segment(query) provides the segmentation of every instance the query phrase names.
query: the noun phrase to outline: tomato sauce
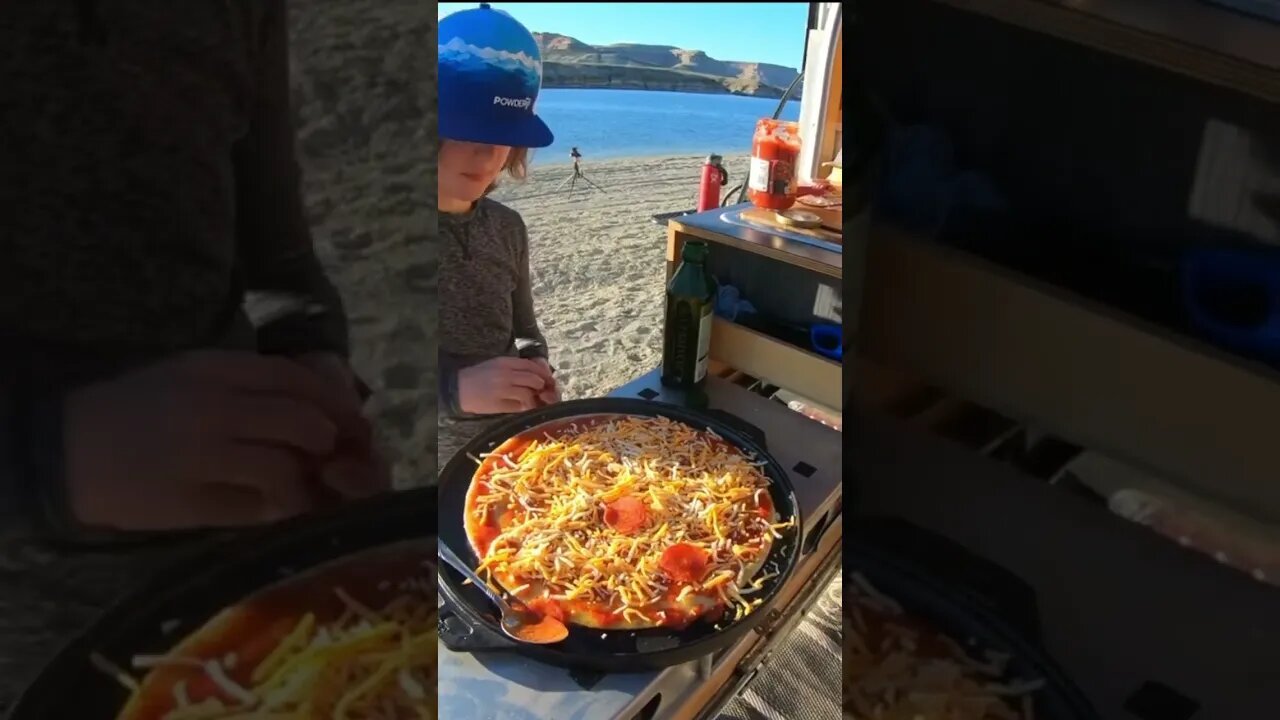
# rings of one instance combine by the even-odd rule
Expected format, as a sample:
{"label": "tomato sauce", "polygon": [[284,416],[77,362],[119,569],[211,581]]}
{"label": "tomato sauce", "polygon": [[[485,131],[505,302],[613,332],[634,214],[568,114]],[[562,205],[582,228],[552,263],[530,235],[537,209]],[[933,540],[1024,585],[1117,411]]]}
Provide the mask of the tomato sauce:
{"label": "tomato sauce", "polygon": [[607,628],[616,624],[620,618],[620,614],[616,612],[596,609],[591,609],[590,613],[594,622],[599,626],[603,628]]}
{"label": "tomato sauce", "polygon": [[548,599],[536,599],[528,602],[527,607],[532,611],[540,615],[553,618],[562,622],[566,619],[566,615],[561,603]]}
{"label": "tomato sauce", "polygon": [[490,546],[500,533],[498,529],[491,524],[487,523],[476,527],[475,534],[476,549],[481,557],[487,554]]}
{"label": "tomato sauce", "polygon": [[771,519],[774,510],[772,501],[769,495],[765,492],[757,493],[757,512],[760,517],[767,519]]}
{"label": "tomato sauce", "polygon": [[778,211],[787,210],[796,202],[797,194],[796,167],[800,152],[800,139],[796,122],[762,118],[757,124],[753,141],[747,197],[756,208]]}
{"label": "tomato sauce", "polygon": [[524,641],[539,644],[555,643],[564,639],[568,633],[566,626],[560,621],[550,616],[543,616],[539,623],[520,626],[515,632],[516,636]]}

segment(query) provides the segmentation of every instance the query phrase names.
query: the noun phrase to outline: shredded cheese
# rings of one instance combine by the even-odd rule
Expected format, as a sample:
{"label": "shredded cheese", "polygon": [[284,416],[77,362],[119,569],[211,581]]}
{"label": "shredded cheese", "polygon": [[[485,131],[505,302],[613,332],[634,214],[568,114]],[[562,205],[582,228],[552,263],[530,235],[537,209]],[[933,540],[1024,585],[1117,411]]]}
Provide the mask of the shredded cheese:
{"label": "shredded cheese", "polygon": [[941,633],[931,632],[911,620],[897,602],[877,591],[863,576],[853,573],[844,600],[842,667],[844,720],[913,720],[917,718],[945,718],[949,720],[1034,720],[1034,693],[1043,686],[1043,681],[1006,681],[1008,656],[987,652],[985,660],[977,660],[957,642]]}
{"label": "shredded cheese", "polygon": [[[504,454],[480,460],[487,490],[477,496],[473,521],[482,525],[501,515],[497,536],[483,550],[478,570],[519,596],[533,587],[535,596],[559,600],[584,600],[637,624],[658,624],[667,617],[658,613],[670,604],[669,594],[680,604],[691,594],[714,599],[721,588],[748,583],[747,571],[756,569],[776,536],[794,520],[774,524],[772,514],[759,512],[761,498],[768,498],[769,481],[758,461],[733,448],[709,430],[700,430],[666,418],[604,416],[569,426],[566,430],[534,440],[517,459]],[[705,553],[708,568],[700,583],[676,583],[659,566],[664,550],[676,543],[690,544]],[[641,501],[649,514],[641,528],[620,533],[605,521],[608,506],[626,496]],[[741,616],[760,604],[744,601],[736,589],[722,600]]]}
{"label": "shredded cheese", "polygon": [[[200,672],[177,681],[169,689],[174,705],[162,720],[268,720],[272,718],[332,718],[336,720],[437,720],[436,682],[437,616],[434,586],[429,579],[421,578],[400,586],[407,589],[377,610],[365,605],[340,587],[333,590],[347,610],[334,623],[318,624],[314,614],[304,614],[292,631],[248,673],[236,673],[236,667],[246,662],[235,654],[209,659],[174,656],[138,656],[133,659],[134,668],[146,670],[176,666]],[[97,655],[94,663],[135,693],[145,686]],[[191,678],[203,676],[216,691],[195,699]]]}

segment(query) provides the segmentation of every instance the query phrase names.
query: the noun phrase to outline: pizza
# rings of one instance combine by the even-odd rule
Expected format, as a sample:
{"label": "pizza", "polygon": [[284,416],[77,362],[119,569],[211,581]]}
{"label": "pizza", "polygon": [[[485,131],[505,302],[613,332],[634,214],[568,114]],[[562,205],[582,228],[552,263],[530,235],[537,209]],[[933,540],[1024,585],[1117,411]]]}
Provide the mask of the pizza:
{"label": "pizza", "polygon": [[904,611],[898,602],[876,590],[863,576],[853,573],[851,583],[845,583],[842,660],[843,676],[843,712],[845,720],[914,720],[919,717],[952,720],[1032,720],[1034,716],[1033,693],[1044,685],[1042,680],[1008,681],[1008,655],[964,646]]}
{"label": "pizza", "polygon": [[710,430],[697,428],[663,417],[599,414],[558,421],[518,434],[480,458],[466,497],[464,526],[481,574],[537,613],[588,628],[624,630],[687,626],[698,620],[718,621],[728,612],[735,619],[752,612],[762,601],[753,597],[778,570],[765,565],[773,543],[794,520],[781,521],[770,496],[770,481],[762,469],[763,461],[743,453]]}
{"label": "pizza", "polygon": [[96,656],[94,662],[131,689],[130,697],[116,720],[270,720],[274,719],[437,720],[437,604],[431,559],[435,541],[406,541],[349,556],[289,578],[224,610],[163,655],[133,657],[133,670],[145,672],[141,680]]}
{"label": "pizza", "polygon": [[842,197],[838,195],[811,195],[798,197],[796,202],[813,207],[820,208],[834,208],[842,205]]}

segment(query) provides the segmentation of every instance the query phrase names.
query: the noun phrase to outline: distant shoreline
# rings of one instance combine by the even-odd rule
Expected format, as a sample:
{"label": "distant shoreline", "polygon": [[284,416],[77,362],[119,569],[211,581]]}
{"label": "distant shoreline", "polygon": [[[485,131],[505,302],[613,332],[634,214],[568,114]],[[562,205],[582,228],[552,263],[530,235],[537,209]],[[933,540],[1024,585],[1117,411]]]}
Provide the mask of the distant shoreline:
{"label": "distant shoreline", "polygon": [[[597,90],[628,90],[648,92],[667,92],[704,95],[723,95],[763,99],[780,100],[785,90],[770,87],[769,91],[756,93],[735,91],[727,89],[716,89],[709,87],[679,87],[675,86],[663,87],[654,87],[627,85],[620,85],[609,81],[577,83],[549,82],[545,80],[542,89]],[[789,102],[802,100],[800,92],[797,88],[788,99]]]}
{"label": "distant shoreline", "polygon": [[[745,92],[737,92],[727,89],[719,90],[711,88],[691,87],[648,87],[624,86],[604,82],[596,83],[567,84],[563,83],[544,83],[542,89],[614,90],[628,90],[648,92],[670,92],[686,94],[711,95],[724,95],[753,98],[780,100],[785,89],[781,89],[776,92],[753,93]],[[800,101],[800,94],[797,89],[787,101]]]}
{"label": "distant shoreline", "polygon": [[[728,96],[776,101],[781,99],[781,91],[777,95],[757,94],[752,94],[741,92],[723,91],[662,87],[632,87],[612,85],[568,85],[552,83],[544,80],[541,90],[599,90],[649,92],[665,92],[694,95]],[[787,102],[802,102],[800,92],[796,91],[787,98]]]}
{"label": "distant shoreline", "polygon": [[[651,153],[623,155],[611,155],[599,156],[596,162],[614,165],[631,161],[644,162],[651,162],[655,160],[673,161],[687,158],[698,160],[697,166],[701,168],[702,160],[706,158],[706,153],[673,153],[669,151],[655,151]],[[540,161],[536,150],[531,165],[534,168],[572,167],[572,160],[560,160]],[[732,159],[750,156],[749,148],[739,152],[731,153],[722,156]],[[589,172],[592,164],[592,159],[584,154],[581,164],[584,172]]]}

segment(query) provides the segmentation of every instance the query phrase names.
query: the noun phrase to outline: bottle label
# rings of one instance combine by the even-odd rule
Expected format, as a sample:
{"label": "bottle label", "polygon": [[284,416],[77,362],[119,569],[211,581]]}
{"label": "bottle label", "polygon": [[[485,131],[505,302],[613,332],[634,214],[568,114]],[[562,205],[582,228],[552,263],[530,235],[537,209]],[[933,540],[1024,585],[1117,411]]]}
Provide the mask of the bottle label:
{"label": "bottle label", "polygon": [[709,353],[713,315],[712,308],[708,305],[704,309],[699,325],[697,343],[697,361],[693,379],[695,383],[701,382],[706,375],[709,363]]}
{"label": "bottle label", "polygon": [[772,181],[774,161],[752,157],[750,161],[750,168],[748,184],[750,190],[762,192],[772,192],[773,181]]}
{"label": "bottle label", "polygon": [[748,186],[750,190],[781,196],[789,196],[795,193],[795,178],[794,163],[787,159],[767,160],[752,157],[750,163],[750,172],[748,182]]}

